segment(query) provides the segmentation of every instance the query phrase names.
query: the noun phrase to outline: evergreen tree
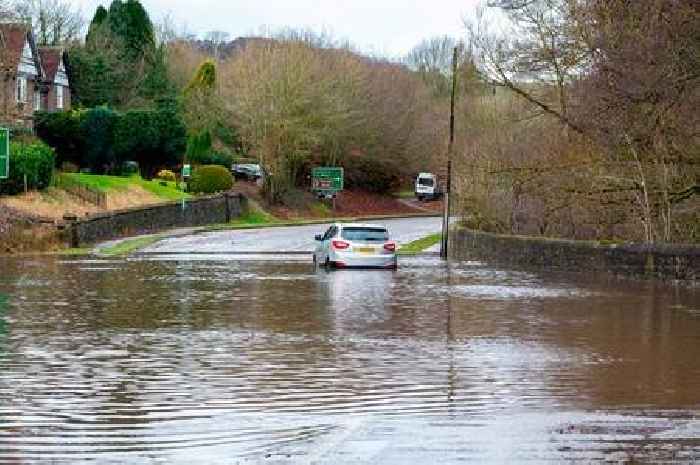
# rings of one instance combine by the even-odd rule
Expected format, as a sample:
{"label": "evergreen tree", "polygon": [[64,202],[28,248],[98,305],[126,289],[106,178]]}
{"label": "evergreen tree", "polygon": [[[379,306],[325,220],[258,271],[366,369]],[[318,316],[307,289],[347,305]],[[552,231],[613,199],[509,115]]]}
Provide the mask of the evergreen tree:
{"label": "evergreen tree", "polygon": [[108,19],[111,32],[116,36],[121,38],[125,46],[126,55],[132,60],[136,60],[143,57],[155,48],[155,38],[153,25],[146,11],[138,0],[114,0],[109,8]]}
{"label": "evergreen tree", "polygon": [[145,58],[145,76],[139,93],[145,100],[154,101],[175,100],[176,96],[176,92],[175,87],[169,78],[167,64],[167,53],[164,45],[161,45]]}
{"label": "evergreen tree", "polygon": [[97,9],[93,18],[90,24],[86,38],[86,43],[90,43],[94,41],[96,35],[100,33],[101,30],[105,24],[108,17],[108,11],[104,7],[100,5]]}
{"label": "evergreen tree", "polygon": [[87,107],[105,105],[120,109],[138,107],[149,107],[163,99],[170,100],[175,98],[174,88],[169,79],[166,62],[166,52],[164,46],[156,47],[155,42],[153,25],[146,11],[138,0],[113,0],[108,10],[103,7],[98,7],[90,26],[84,47],[75,47],[70,54],[74,90],[76,102]]}

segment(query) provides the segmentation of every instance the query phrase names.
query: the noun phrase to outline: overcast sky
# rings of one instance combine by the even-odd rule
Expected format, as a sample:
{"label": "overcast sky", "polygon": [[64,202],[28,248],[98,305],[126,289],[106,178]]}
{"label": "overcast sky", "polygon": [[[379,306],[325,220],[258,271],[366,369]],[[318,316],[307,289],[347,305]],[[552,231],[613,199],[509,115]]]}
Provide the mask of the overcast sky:
{"label": "overcast sky", "polygon": [[[472,15],[480,0],[154,0],[141,0],[155,23],[169,13],[179,26],[185,25],[188,31],[199,35],[214,29],[229,32],[232,38],[257,33],[265,28],[277,29],[285,26],[330,31],[336,39],[347,39],[365,51],[391,56],[402,56],[422,39],[438,35],[463,36],[463,17]],[[81,5],[85,18],[90,20],[98,4],[108,7],[111,0],[71,0]]]}

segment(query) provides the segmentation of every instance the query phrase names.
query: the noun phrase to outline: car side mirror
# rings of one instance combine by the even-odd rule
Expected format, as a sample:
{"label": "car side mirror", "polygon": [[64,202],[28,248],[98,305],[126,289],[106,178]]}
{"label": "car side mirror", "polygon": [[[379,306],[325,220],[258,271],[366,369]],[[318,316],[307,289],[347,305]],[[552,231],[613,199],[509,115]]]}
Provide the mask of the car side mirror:
{"label": "car side mirror", "polygon": [[323,241],[323,235],[319,234],[318,233],[315,237],[315,240],[318,241]]}

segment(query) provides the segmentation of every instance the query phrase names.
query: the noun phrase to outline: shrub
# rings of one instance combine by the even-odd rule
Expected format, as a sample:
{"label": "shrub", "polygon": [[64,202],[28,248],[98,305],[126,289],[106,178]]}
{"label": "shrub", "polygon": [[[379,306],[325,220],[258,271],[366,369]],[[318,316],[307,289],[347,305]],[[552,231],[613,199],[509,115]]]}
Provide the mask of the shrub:
{"label": "shrub", "polygon": [[105,107],[97,107],[87,111],[81,123],[81,129],[85,142],[85,150],[82,165],[91,168],[92,172],[100,174],[114,171],[121,163],[115,155],[114,148],[114,129],[119,117],[118,113]]}
{"label": "shrub", "polygon": [[177,181],[177,179],[175,173],[169,170],[161,170],[157,173],[156,178],[160,180],[173,182]]}
{"label": "shrub", "polygon": [[195,168],[189,186],[189,190],[194,193],[203,193],[208,194],[230,190],[234,183],[233,178],[229,170],[223,167],[215,165],[206,165]]}
{"label": "shrub", "polygon": [[82,128],[82,123],[85,113],[78,111],[69,111],[67,112],[39,112],[35,113],[35,130],[38,137],[55,149],[57,160],[59,166],[66,162],[72,163],[78,166],[82,166],[84,161],[85,143],[85,137]]}
{"label": "shrub", "polygon": [[47,145],[40,142],[29,144],[25,144],[12,142],[10,148],[10,175],[9,179],[0,181],[0,193],[11,194],[17,194],[23,192],[24,188],[24,180],[26,175],[28,189],[35,190],[39,190],[47,188],[51,183],[55,161],[55,155],[54,150]]}
{"label": "shrub", "polygon": [[370,192],[382,194],[394,191],[400,186],[401,180],[398,168],[389,162],[365,156],[349,158],[344,162],[346,187],[360,189]]}

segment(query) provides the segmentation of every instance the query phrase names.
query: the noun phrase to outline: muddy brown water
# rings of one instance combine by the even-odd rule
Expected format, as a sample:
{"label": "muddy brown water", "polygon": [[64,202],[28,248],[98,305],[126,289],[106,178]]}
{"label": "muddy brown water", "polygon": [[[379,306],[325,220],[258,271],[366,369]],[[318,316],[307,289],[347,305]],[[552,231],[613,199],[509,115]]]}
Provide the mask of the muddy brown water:
{"label": "muddy brown water", "polygon": [[468,262],[446,265],[433,257],[404,258],[398,271],[314,271],[306,257],[151,257],[126,260],[62,259],[0,259],[0,463],[205,463],[209,464],[366,463],[700,463],[700,292],[659,283],[618,280],[609,277],[518,272]]}

